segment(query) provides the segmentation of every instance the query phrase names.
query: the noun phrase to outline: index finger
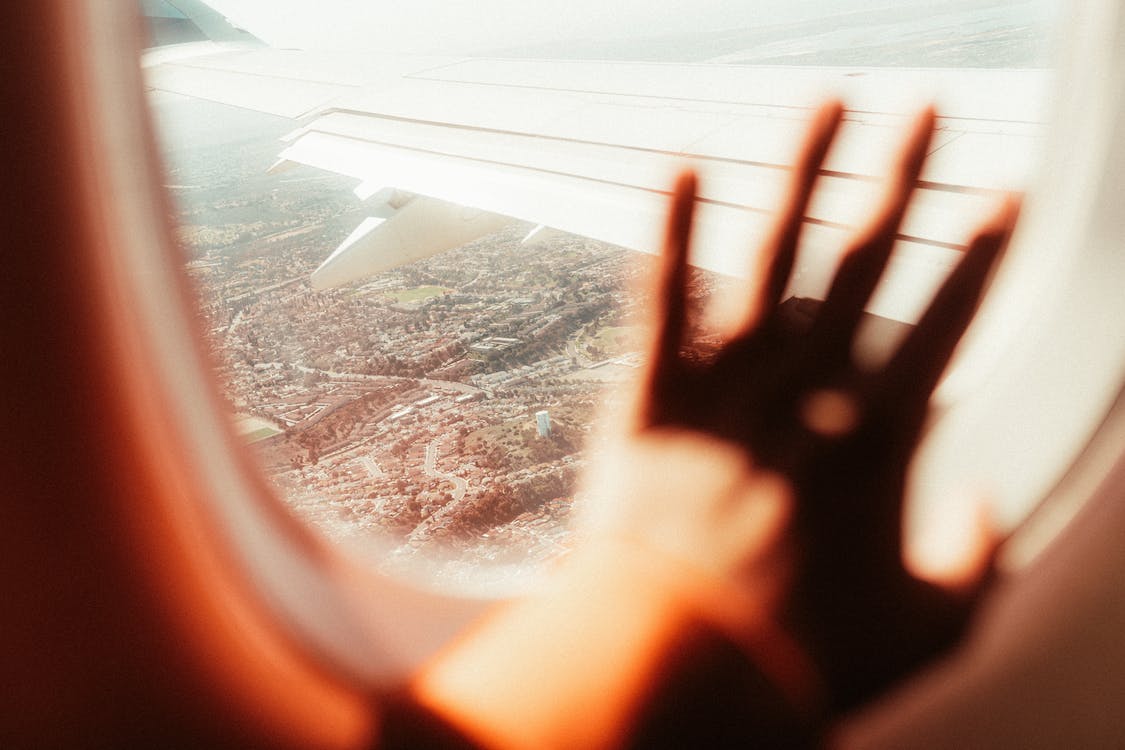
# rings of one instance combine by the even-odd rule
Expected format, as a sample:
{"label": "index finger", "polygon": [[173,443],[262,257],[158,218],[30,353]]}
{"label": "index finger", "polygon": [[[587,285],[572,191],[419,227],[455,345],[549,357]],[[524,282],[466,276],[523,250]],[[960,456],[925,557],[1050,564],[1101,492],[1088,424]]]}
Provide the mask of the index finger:
{"label": "index finger", "polygon": [[898,230],[923,167],[935,126],[935,114],[932,107],[927,107],[915,117],[887,181],[881,204],[867,224],[858,233],[840,263],[815,323],[812,334],[830,355],[847,352],[866,304],[879,281],[893,250]]}

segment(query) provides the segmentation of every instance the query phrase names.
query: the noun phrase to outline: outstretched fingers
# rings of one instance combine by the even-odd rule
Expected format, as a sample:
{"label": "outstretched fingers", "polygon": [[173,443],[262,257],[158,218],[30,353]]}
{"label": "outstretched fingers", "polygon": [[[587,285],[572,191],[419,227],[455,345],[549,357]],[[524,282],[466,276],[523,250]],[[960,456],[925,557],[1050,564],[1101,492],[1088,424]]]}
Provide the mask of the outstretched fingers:
{"label": "outstretched fingers", "polygon": [[687,261],[697,185],[696,174],[686,170],[677,178],[672,193],[672,198],[653,296],[653,330],[641,418],[643,423],[648,425],[658,421],[656,410],[660,401],[667,396],[664,385],[677,370],[687,325]]}
{"label": "outstretched fingers", "polygon": [[745,331],[752,330],[754,326],[779,304],[790,277],[797,253],[800,233],[817,177],[842,119],[844,108],[839,100],[831,100],[822,105],[813,116],[791,173],[785,197],[774,226],[761,254],[763,268],[758,296],[753,302],[744,326]]}
{"label": "outstretched fingers", "polygon": [[884,381],[891,394],[914,395],[923,409],[977,308],[989,273],[1005,248],[1017,221],[1020,207],[1019,199],[1010,195],[973,238],[964,256],[943,284],[917,325],[884,370]]}
{"label": "outstretched fingers", "polygon": [[933,107],[926,107],[914,120],[889,178],[881,205],[870,222],[859,232],[840,264],[814,327],[813,334],[827,347],[841,353],[849,351],[853,335],[868,300],[876,287],[890,256],[904,215],[926,158],[935,122]]}

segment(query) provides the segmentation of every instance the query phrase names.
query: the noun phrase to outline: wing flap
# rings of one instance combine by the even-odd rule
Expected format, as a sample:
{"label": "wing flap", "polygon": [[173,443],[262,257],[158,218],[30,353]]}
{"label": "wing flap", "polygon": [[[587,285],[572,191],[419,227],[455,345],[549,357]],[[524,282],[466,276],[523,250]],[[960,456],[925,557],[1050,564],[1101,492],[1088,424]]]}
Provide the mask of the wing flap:
{"label": "wing flap", "polygon": [[468,209],[428,197],[422,196],[412,200],[388,218],[372,217],[364,221],[312,274],[311,284],[314,289],[325,289],[340,286],[462,245],[497,231],[511,221],[506,217]]}
{"label": "wing flap", "polygon": [[[545,175],[511,166],[436,157],[378,145],[330,138],[311,132],[285,151],[285,158],[351,176],[379,175],[376,181],[429,195],[449,203],[518,218],[650,253],[660,248],[660,234],[668,196],[658,191],[564,175]],[[727,275],[744,276],[755,266],[747,250],[768,226],[769,213],[731,204],[701,201],[692,263]],[[900,320],[914,320],[929,290],[937,284],[960,253],[956,246],[946,246],[918,238],[899,241],[889,274],[889,280],[911,278],[910,288],[920,294],[881,293],[868,308],[876,314]],[[795,271],[792,292],[801,296],[821,296],[851,231],[847,226],[833,226],[812,222],[807,225],[800,263]]]}
{"label": "wing flap", "polygon": [[[705,174],[701,197],[709,201],[733,204],[755,212],[771,212],[788,178],[788,153],[800,124],[790,128],[787,147],[773,154],[773,163],[728,159],[694,159],[679,153],[620,148],[608,145],[451,127],[336,112],[320,118],[300,135],[301,148],[286,151],[286,158],[310,161],[318,148],[373,154],[394,151],[428,161],[427,174],[440,170],[440,161],[506,168],[513,174],[568,177],[662,193],[674,171],[690,161]],[[904,234],[934,242],[963,244],[968,228],[991,199],[988,189],[974,190],[963,184],[949,184],[934,180],[936,169],[930,176],[904,226]],[[854,226],[879,189],[879,177],[831,168],[823,177],[820,191],[808,215],[818,222]],[[895,141],[884,132],[867,132],[873,127],[863,123],[849,123],[841,135],[839,148],[851,153],[863,145],[885,159]],[[935,139],[934,150],[946,148],[958,136],[946,132]],[[351,172],[358,178],[386,184],[384,175]],[[982,170],[980,183],[994,184],[1002,180]],[[377,165],[379,156],[358,159],[354,164]],[[1014,158],[1004,165],[1012,172],[1021,168]],[[746,130],[755,132],[756,123],[747,121]],[[845,166],[838,159],[828,167]]]}

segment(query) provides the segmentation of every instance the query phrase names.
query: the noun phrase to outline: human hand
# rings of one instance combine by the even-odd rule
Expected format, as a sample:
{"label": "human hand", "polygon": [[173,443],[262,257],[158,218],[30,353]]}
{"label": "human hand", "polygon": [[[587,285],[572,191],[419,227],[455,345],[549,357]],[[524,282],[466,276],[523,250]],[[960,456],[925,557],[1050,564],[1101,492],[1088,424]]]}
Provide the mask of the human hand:
{"label": "human hand", "polygon": [[[756,292],[749,297],[745,314],[712,358],[685,357],[688,336],[687,263],[696,181],[690,173],[677,181],[655,293],[656,330],[635,413],[633,436],[648,446],[648,467],[674,457],[674,444],[658,449],[667,436],[701,435],[741,450],[747,483],[762,473],[784,477],[795,500],[787,520],[788,567],[783,574],[774,566],[779,620],[805,646],[824,679],[828,711],[852,707],[952,644],[964,628],[984,579],[984,566],[959,591],[938,586],[913,575],[904,565],[901,530],[906,469],[925,425],[929,397],[974,312],[986,278],[1012,231],[1019,208],[1011,198],[969,243],[968,250],[896,354],[878,371],[861,370],[851,359],[852,344],[863,310],[887,263],[927,151],[935,119],[930,109],[917,116],[894,165],[882,203],[849,243],[826,298],[809,326],[797,326],[778,310],[793,267],[803,218],[821,165],[841,120],[842,107],[835,102],[820,109],[813,120],[776,225],[761,252]],[[753,504],[731,492],[718,504],[728,516]],[[747,539],[747,550],[761,544],[764,537]],[[664,491],[668,503],[688,501]],[[659,498],[645,498],[655,509]]]}

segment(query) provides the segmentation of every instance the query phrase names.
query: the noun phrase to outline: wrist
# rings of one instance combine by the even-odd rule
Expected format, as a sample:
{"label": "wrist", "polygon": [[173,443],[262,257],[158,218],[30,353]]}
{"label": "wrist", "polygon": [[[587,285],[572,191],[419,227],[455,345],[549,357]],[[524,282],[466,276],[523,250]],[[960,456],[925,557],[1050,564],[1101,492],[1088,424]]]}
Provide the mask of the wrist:
{"label": "wrist", "polygon": [[824,700],[822,680],[812,659],[791,632],[780,623],[776,593],[767,590],[775,585],[780,573],[772,572],[756,581],[718,575],[692,561],[653,547],[626,534],[590,539],[564,560],[563,565],[569,575],[580,578],[601,577],[605,586],[611,578],[632,598],[661,601],[666,612],[678,620],[680,629],[704,624],[737,646],[798,714],[810,719],[819,716]]}

